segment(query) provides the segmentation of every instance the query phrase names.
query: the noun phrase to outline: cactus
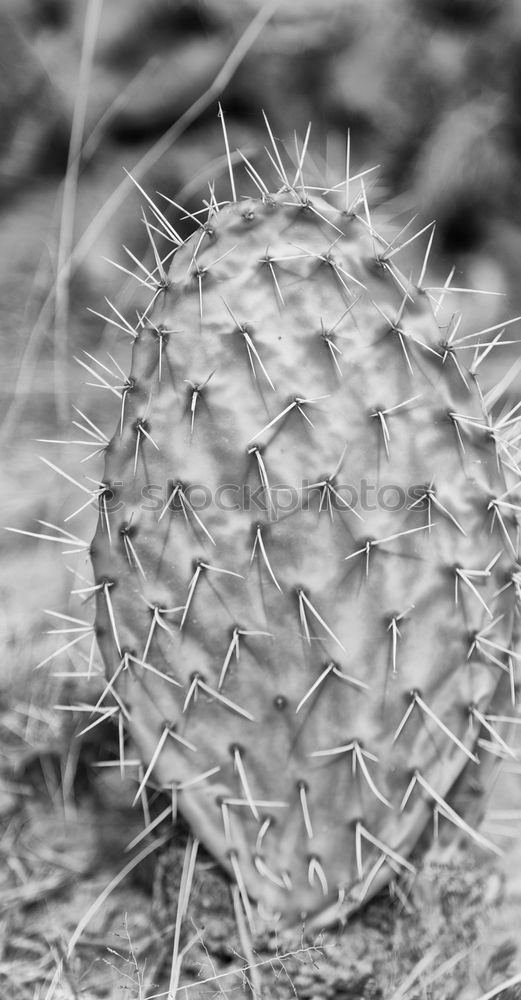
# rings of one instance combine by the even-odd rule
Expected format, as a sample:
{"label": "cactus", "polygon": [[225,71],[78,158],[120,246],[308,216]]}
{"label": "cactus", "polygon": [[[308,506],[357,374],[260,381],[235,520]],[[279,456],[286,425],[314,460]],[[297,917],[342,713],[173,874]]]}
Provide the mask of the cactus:
{"label": "cactus", "polygon": [[518,411],[493,419],[478,381],[480,363],[499,338],[494,329],[462,335],[458,316],[441,325],[441,309],[451,288],[429,288],[425,276],[432,235],[415,282],[399,270],[399,255],[416,237],[376,232],[361,179],[329,193],[304,183],[304,149],[289,178],[276,143],[270,156],[279,177],[273,194],[247,159],[242,158],[259,196],[237,197],[230,158],[231,201],[218,204],[213,195],[203,212],[193,216],[193,234],[183,241],[150,198],[147,207],[170,247],[168,270],[156,250],[152,223],[148,225],[156,266],[140,273],[153,298],[134,331],[130,374],[120,386],[121,416],[106,451],[105,474],[97,494],[101,514],[91,549],[95,577],[96,633],[109,679],[98,707],[112,697],[144,764],[136,800],[148,783],[168,791],[198,838],[232,876],[250,921],[255,903],[263,918],[293,923],[305,916],[323,926],[356,908],[385,884],[414,869],[412,852],[433,821],[496,851],[469,816],[451,806],[450,793],[470,770],[475,784],[490,762],[512,753],[494,716],[504,715],[515,693],[517,652],[518,545],[515,452],[507,438]]}

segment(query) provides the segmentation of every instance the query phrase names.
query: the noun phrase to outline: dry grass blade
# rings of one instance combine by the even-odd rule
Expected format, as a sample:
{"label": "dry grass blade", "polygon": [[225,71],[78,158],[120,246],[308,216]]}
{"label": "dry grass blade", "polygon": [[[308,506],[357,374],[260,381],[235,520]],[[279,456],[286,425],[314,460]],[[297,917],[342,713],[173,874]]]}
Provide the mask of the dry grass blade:
{"label": "dry grass blade", "polygon": [[[56,994],[56,990],[62,980],[63,966],[63,959],[61,959],[56,966],[53,976],[43,1000],[53,1000]],[[39,991],[35,994],[35,1000],[38,1000],[40,994]]]}
{"label": "dry grass blade", "polygon": [[235,886],[232,890],[233,903],[237,929],[242,949],[248,963],[248,977],[245,981],[251,994],[252,1000],[262,1000],[263,990],[259,972],[255,965],[253,947],[248,926],[247,914],[245,914],[239,889]]}
{"label": "dry grass blade", "polygon": [[168,996],[168,1000],[176,1000],[182,964],[183,953],[180,949],[181,932],[189,901],[193,880],[199,841],[188,837],[181,877],[175,926],[170,978]]}
{"label": "dry grass blade", "polygon": [[[272,0],[262,6],[236,43],[219,72],[209,87],[153,145],[133,167],[132,174],[134,180],[141,180],[163,155],[169,151],[173,145],[186,130],[221,94],[269,21],[280,4],[280,0]],[[133,188],[133,181],[126,176],[90,224],[72,253],[70,264],[75,268],[118,209],[122,205]]]}
{"label": "dry grass blade", "polygon": [[392,995],[388,1000],[404,1000],[410,990],[418,980],[422,974],[433,962],[439,953],[438,947],[434,944],[417,963],[406,978],[402,984]]}
{"label": "dry grass blade", "polygon": [[55,362],[54,371],[56,404],[59,418],[66,425],[69,415],[64,394],[67,384],[66,370],[67,362],[67,329],[69,314],[69,300],[74,224],[81,157],[89,92],[89,85],[97,36],[103,3],[103,0],[89,0],[85,21],[77,90],[71,128],[67,166],[64,182],[59,238],[55,302]]}
{"label": "dry grass blade", "polygon": [[67,948],[67,958],[70,958],[80,938],[91,919],[95,915],[114,889],[147,857],[166,843],[169,838],[167,835],[154,841],[148,845],[137,855],[128,862],[114,877],[98,896],[81,918],[74,931],[69,941]]}
{"label": "dry grass blade", "polygon": [[425,977],[422,981],[422,986],[424,990],[437,980],[449,972],[461,961],[469,956],[472,949],[465,948],[449,958]]}
{"label": "dry grass blade", "polygon": [[480,995],[476,1000],[493,1000],[493,998],[500,996],[503,992],[512,987],[521,984],[521,971],[484,994]]}
{"label": "dry grass blade", "polygon": [[[66,286],[89,251],[133,189],[133,183],[127,175],[91,222],[57,273],[56,279],[43,304],[22,358],[12,401],[5,416],[2,436],[9,440],[13,427],[23,405],[21,394],[22,383],[29,366],[34,360],[39,339],[44,333],[51,316],[55,293],[60,283],[66,281]],[[132,174],[134,179],[143,179],[147,173],[200,115],[218,99],[279,6],[281,0],[271,0],[260,8],[234,46],[225,62],[209,87],[151,147],[147,152],[133,167]],[[98,4],[103,0],[90,0]]]}

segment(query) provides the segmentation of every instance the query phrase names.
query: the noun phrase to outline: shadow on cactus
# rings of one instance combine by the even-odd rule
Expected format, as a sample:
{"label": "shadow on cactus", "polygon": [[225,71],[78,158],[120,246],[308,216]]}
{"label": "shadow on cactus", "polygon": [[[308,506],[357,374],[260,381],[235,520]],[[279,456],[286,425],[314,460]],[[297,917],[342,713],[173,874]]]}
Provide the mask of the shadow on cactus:
{"label": "shadow on cactus", "polygon": [[[96,494],[101,516],[91,548],[97,606],[95,629],[109,680],[96,707],[105,708],[127,729],[142,765],[135,801],[151,786],[168,791],[194,835],[229,873],[248,923],[327,925],[343,918],[387,884],[414,872],[413,851],[432,826],[500,852],[479,830],[480,792],[497,760],[511,755],[505,728],[515,711],[519,648],[517,408],[494,418],[479,382],[481,362],[502,339],[499,327],[463,335],[450,308],[451,284],[431,288],[426,277],[433,230],[377,232],[368,207],[363,173],[345,180],[331,189],[308,181],[305,140],[289,167],[269,129],[272,184],[242,157],[257,196],[239,196],[223,120],[232,198],[219,203],[214,195],[191,219],[194,234],[182,240],[160,208],[145,195],[154,265],[138,272],[152,299],[135,328],[125,324],[133,340],[131,369],[111,386],[121,401],[120,419],[107,446],[103,482]],[[416,240],[423,248],[414,280],[400,270],[400,254]],[[464,780],[473,791],[463,808],[451,795]],[[169,247],[165,258],[157,251],[158,232]]]}

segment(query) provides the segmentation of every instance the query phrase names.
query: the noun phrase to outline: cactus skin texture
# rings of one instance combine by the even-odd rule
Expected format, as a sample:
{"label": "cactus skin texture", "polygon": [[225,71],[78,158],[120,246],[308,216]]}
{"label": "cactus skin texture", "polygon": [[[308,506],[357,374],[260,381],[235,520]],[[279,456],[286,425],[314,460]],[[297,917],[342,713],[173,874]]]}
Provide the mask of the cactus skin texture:
{"label": "cactus skin texture", "polygon": [[412,869],[411,853],[433,821],[497,850],[449,801],[451,790],[469,767],[478,777],[509,750],[492,715],[508,711],[516,664],[517,525],[515,496],[509,489],[514,461],[486,409],[476,372],[481,350],[493,336],[458,336],[457,323],[439,328],[435,292],[406,279],[397,266],[400,236],[391,241],[376,234],[362,203],[347,211],[308,191],[299,177],[297,185],[211,207],[190,238],[176,247],[168,272],[154,272],[154,302],[136,331],[130,375],[123,388],[121,421],[107,448],[100,517],[91,550],[97,588],[96,632],[110,682],[144,766],[144,781],[171,792],[194,833],[237,882],[246,910],[325,925],[356,908],[383,885]]}

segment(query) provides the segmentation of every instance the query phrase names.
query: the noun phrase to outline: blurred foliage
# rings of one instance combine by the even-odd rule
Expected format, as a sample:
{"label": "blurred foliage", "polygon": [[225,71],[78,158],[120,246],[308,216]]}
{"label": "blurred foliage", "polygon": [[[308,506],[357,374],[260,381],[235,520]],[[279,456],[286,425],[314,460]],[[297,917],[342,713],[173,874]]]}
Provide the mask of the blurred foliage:
{"label": "blurred foliage", "polygon": [[[302,136],[309,120],[313,122],[315,149],[327,148],[334,169],[339,169],[345,133],[351,128],[356,165],[382,164],[376,198],[400,196],[399,208],[421,211],[423,219],[438,219],[437,247],[464,269],[470,254],[492,254],[496,262],[492,285],[500,290],[516,288],[521,200],[518,179],[521,175],[521,0],[322,0],[283,0],[221,95],[233,141],[261,150],[266,140],[260,110],[265,109],[275,133],[291,143],[294,129]],[[114,179],[142,153],[183,114],[214,80],[232,47],[266,0],[104,0],[88,97],[84,164]],[[67,137],[77,93],[78,70],[87,6],[86,0],[0,0],[0,55],[3,71],[0,93],[3,126],[0,144],[0,194],[33,180],[45,168],[63,172]],[[157,165],[150,180],[172,196],[223,151],[215,106],[210,106]]]}
{"label": "blurred foliage", "polygon": [[[490,227],[500,216],[519,223],[520,97],[521,3],[517,0],[303,0],[297,5],[290,0],[283,1],[221,96],[233,135],[250,135],[262,147],[264,140],[259,109],[264,108],[276,133],[291,139],[294,128],[302,135],[310,119],[314,124],[316,146],[328,135],[331,144],[350,127],[359,159],[381,163],[386,194],[410,192],[412,202],[439,219],[449,251],[471,250],[486,239]],[[150,142],[173,123],[212,82],[230,50],[264,0],[104,0],[88,104],[87,134],[102,125],[97,140],[123,146]],[[3,160],[12,165],[16,127],[25,131],[25,157],[32,120],[35,147],[41,149],[43,130],[52,134],[58,122],[71,121],[86,8],[85,0],[1,0],[4,81],[0,95],[0,107],[10,124],[3,136]],[[202,156],[213,150],[213,136],[220,132],[213,107],[191,129],[199,135]],[[178,170],[187,176],[191,172],[190,158]],[[43,87],[42,66],[50,82]],[[51,158],[60,152],[52,143]],[[187,135],[179,147],[192,141]]]}

